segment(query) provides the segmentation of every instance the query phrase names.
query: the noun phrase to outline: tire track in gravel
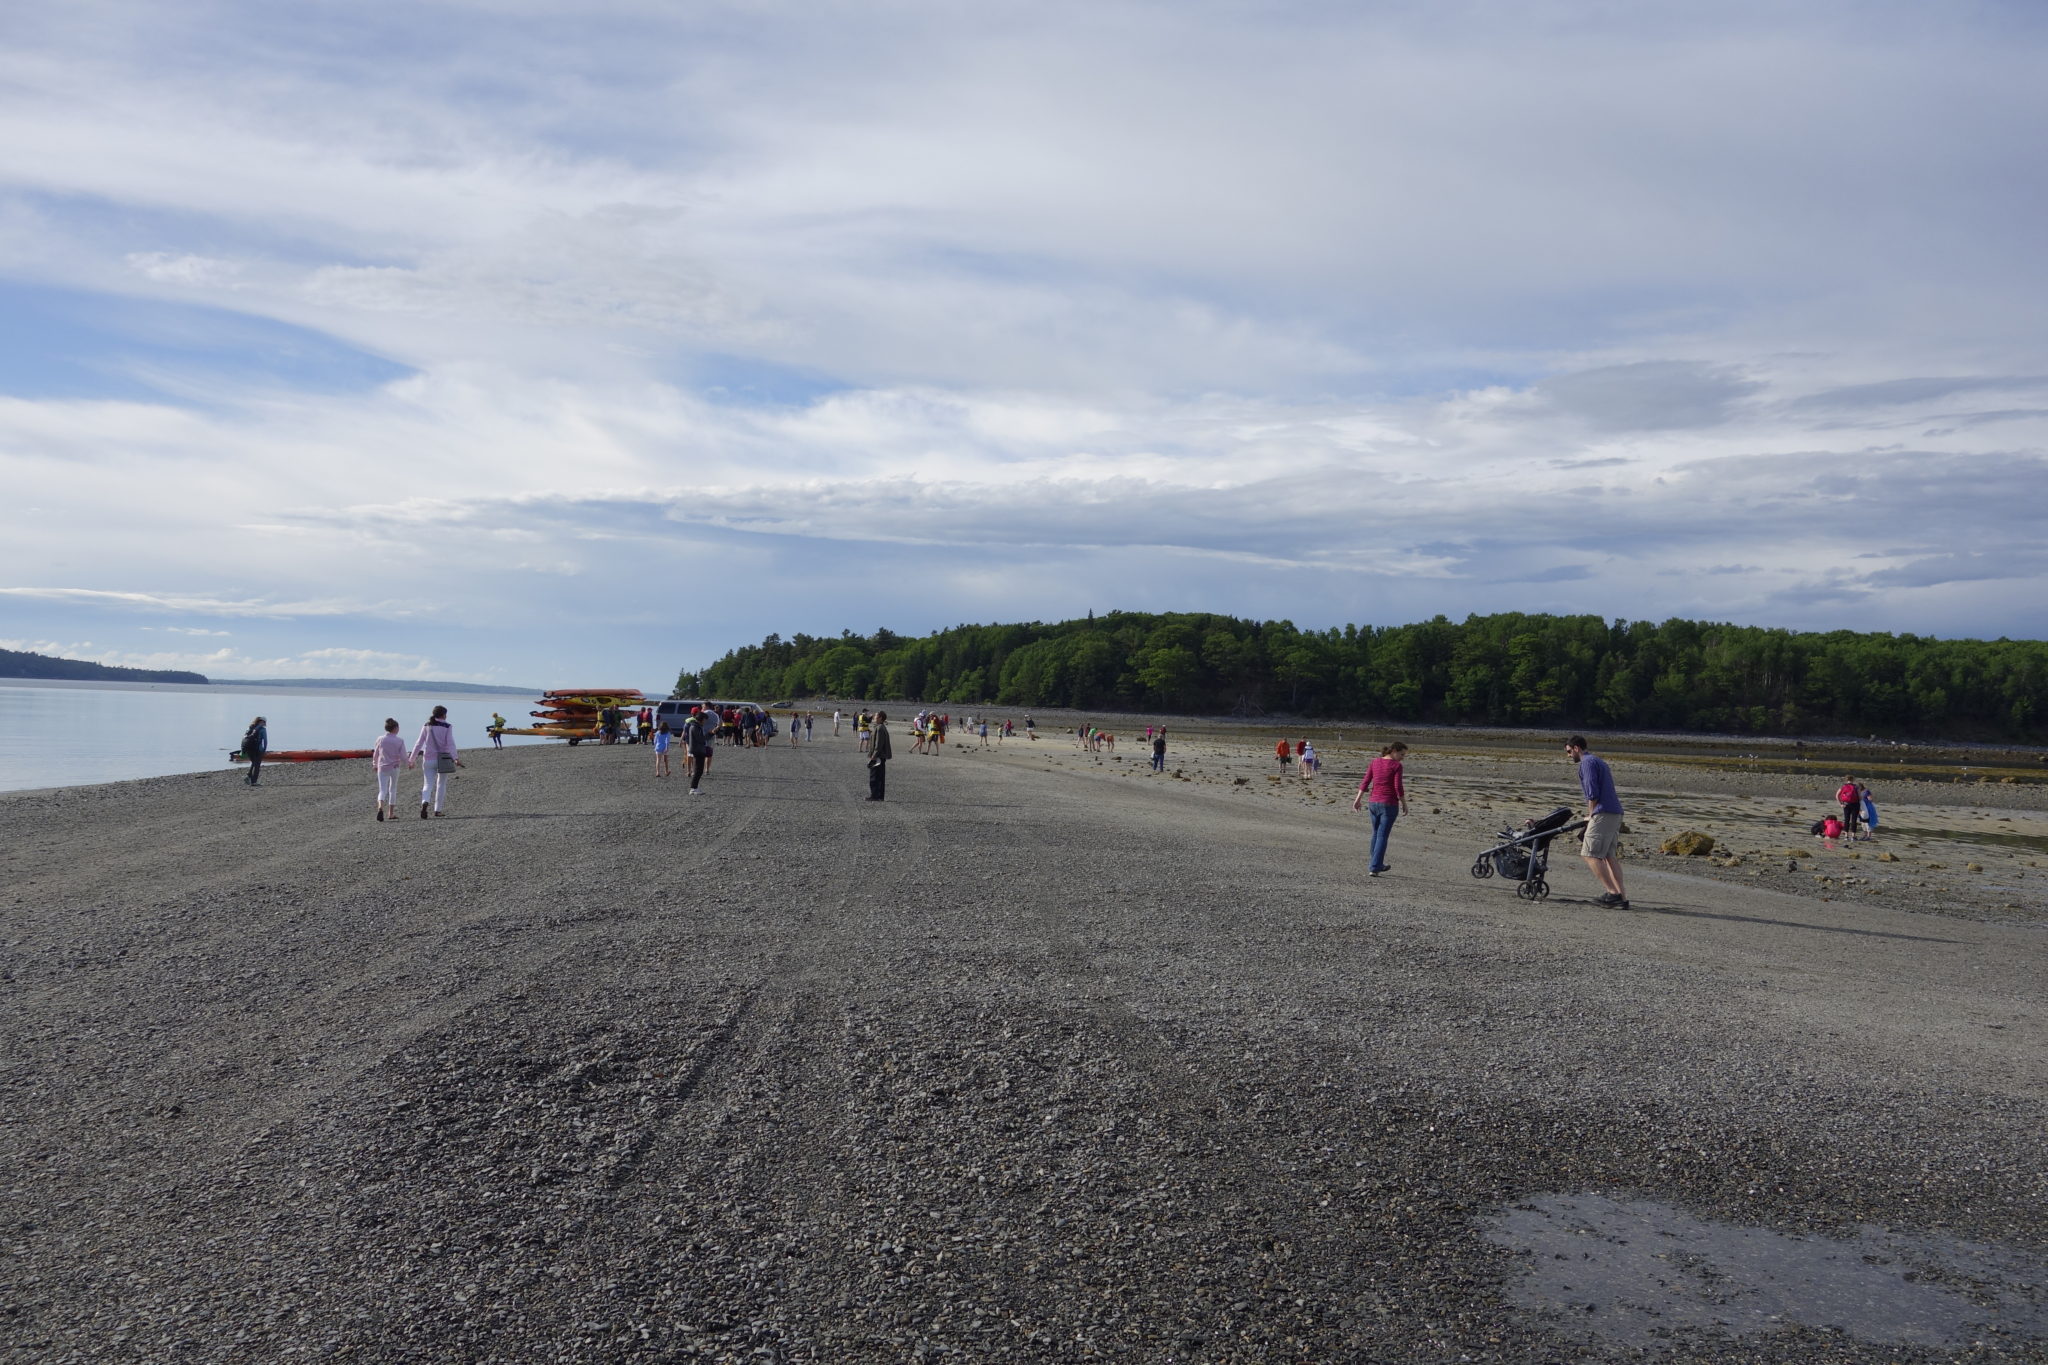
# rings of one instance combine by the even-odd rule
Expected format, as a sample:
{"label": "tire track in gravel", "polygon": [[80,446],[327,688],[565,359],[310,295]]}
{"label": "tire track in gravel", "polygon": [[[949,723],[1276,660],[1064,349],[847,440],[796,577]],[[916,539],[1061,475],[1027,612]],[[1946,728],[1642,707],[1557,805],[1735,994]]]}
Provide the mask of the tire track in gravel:
{"label": "tire track in gravel", "polygon": [[[873,900],[921,865],[930,847],[928,828],[912,815],[857,804],[849,784],[834,782],[837,837],[827,853],[830,878],[789,926],[789,940],[697,1058],[682,1084],[655,1106],[605,1178],[607,1200],[577,1218],[579,1233],[620,1217],[616,1205],[643,1203],[664,1208],[680,1189],[696,1192],[700,1233],[726,1246],[729,1257],[739,1258],[764,1238],[798,1249],[851,1218],[847,1130],[854,1110],[843,1045],[847,1000],[861,956],[875,942]],[[851,1288],[850,1271],[794,1254],[779,1274],[828,1281],[810,1294],[838,1296]],[[668,1248],[653,1244],[637,1254],[651,1278],[666,1279]],[[722,1209],[744,1212],[742,1222],[720,1224]],[[764,1234],[755,1221],[780,1230]]]}
{"label": "tire track in gravel", "polygon": [[[516,919],[483,954],[472,950],[476,932],[509,917],[503,905],[477,905],[466,913],[423,930],[396,929],[397,944],[365,960],[335,953],[322,965],[346,967],[317,989],[297,992],[260,1015],[270,1032],[313,1040],[334,1038],[342,1021],[368,1037],[331,1051],[279,1087],[261,1074],[217,1099],[219,1106],[236,1105],[240,1113],[211,1132],[205,1146],[231,1149],[337,1091],[393,1054],[442,1029],[448,1029],[470,1012],[627,927],[618,914],[588,914],[587,901],[568,890],[593,880],[593,871],[617,855],[602,844],[577,845],[570,861],[558,863],[550,886],[563,888],[560,899],[586,911],[543,923],[539,934]],[[176,939],[155,955],[120,962],[96,976],[87,998],[121,1014],[177,976],[174,965],[198,961],[259,936],[274,943],[290,934],[290,925],[318,921],[327,911],[316,903],[260,925],[243,922],[196,940]],[[238,1014],[178,1026],[176,1043],[134,1071],[132,1087],[176,1093],[178,1078],[205,1073],[205,1058],[246,1049],[249,1020]],[[424,984],[433,996],[419,1001],[417,988],[394,1001],[384,997],[413,968],[446,971],[451,961],[472,968],[481,979],[452,989]],[[759,799],[743,802],[702,852],[713,857],[743,837],[768,806]],[[24,992],[16,997],[25,1007],[81,997],[75,977]],[[413,897],[423,904],[464,903],[460,898],[446,901],[430,886]],[[547,896],[545,887],[528,894]]]}

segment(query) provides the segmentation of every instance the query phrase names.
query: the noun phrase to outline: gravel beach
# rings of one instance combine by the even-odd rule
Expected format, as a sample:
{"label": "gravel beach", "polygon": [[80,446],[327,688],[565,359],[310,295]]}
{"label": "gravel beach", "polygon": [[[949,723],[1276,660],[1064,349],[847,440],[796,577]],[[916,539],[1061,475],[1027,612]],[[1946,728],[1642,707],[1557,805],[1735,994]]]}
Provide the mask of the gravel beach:
{"label": "gravel beach", "polygon": [[[1812,799],[1786,780],[1615,764],[1631,822],[1629,912],[1597,907],[1592,876],[1561,846],[1542,905],[1467,873],[1494,828],[1574,798],[1562,763],[1417,752],[1387,877],[1369,881],[1342,747],[1319,784],[1277,779],[1269,741],[1181,738],[1157,775],[1131,733],[1120,756],[1081,754],[1069,737],[913,756],[899,731],[887,803],[870,804],[852,737],[718,754],[700,799],[630,746],[468,752],[445,820],[374,822],[367,764],[274,765],[253,790],[232,771],[0,797],[0,1249],[0,1358],[28,1361],[1758,1361],[2048,1360],[2048,1088],[2038,790],[1898,797],[1898,864],[1793,856]],[[1656,836],[1712,825],[1737,862],[1655,857]],[[1941,852],[1943,838],[1984,851],[1976,874]]]}

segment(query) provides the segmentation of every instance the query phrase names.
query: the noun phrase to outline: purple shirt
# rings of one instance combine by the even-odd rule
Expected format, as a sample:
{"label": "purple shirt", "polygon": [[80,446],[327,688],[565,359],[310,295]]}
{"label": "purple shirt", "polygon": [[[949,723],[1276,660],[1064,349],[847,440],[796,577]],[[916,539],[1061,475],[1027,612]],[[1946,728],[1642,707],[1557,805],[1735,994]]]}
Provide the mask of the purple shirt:
{"label": "purple shirt", "polygon": [[1604,760],[1591,753],[1584,753],[1577,764],[1583,795],[1592,803],[1591,813],[1620,815],[1623,811],[1609,766]]}

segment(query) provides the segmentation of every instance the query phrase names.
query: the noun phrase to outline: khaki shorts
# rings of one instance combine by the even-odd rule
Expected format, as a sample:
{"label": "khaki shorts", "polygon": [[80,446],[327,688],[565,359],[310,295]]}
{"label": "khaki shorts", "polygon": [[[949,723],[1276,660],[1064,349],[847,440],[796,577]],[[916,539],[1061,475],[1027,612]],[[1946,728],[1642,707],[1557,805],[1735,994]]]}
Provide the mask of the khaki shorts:
{"label": "khaki shorts", "polygon": [[1582,856],[1595,859],[1605,859],[1614,857],[1621,831],[1622,817],[1618,812],[1592,815],[1582,837],[1581,852]]}

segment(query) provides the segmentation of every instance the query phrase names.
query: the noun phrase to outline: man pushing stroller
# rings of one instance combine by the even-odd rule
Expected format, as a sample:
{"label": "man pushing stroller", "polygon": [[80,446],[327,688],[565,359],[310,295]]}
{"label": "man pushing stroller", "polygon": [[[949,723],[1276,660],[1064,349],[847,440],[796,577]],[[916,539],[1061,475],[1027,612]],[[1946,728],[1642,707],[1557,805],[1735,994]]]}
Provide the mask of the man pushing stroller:
{"label": "man pushing stroller", "polygon": [[1573,735],[1566,741],[1565,754],[1576,766],[1586,805],[1587,824],[1582,837],[1581,855],[1606,892],[1598,903],[1620,909],[1631,908],[1625,892],[1617,851],[1623,812],[1608,763],[1590,752],[1584,736]]}

